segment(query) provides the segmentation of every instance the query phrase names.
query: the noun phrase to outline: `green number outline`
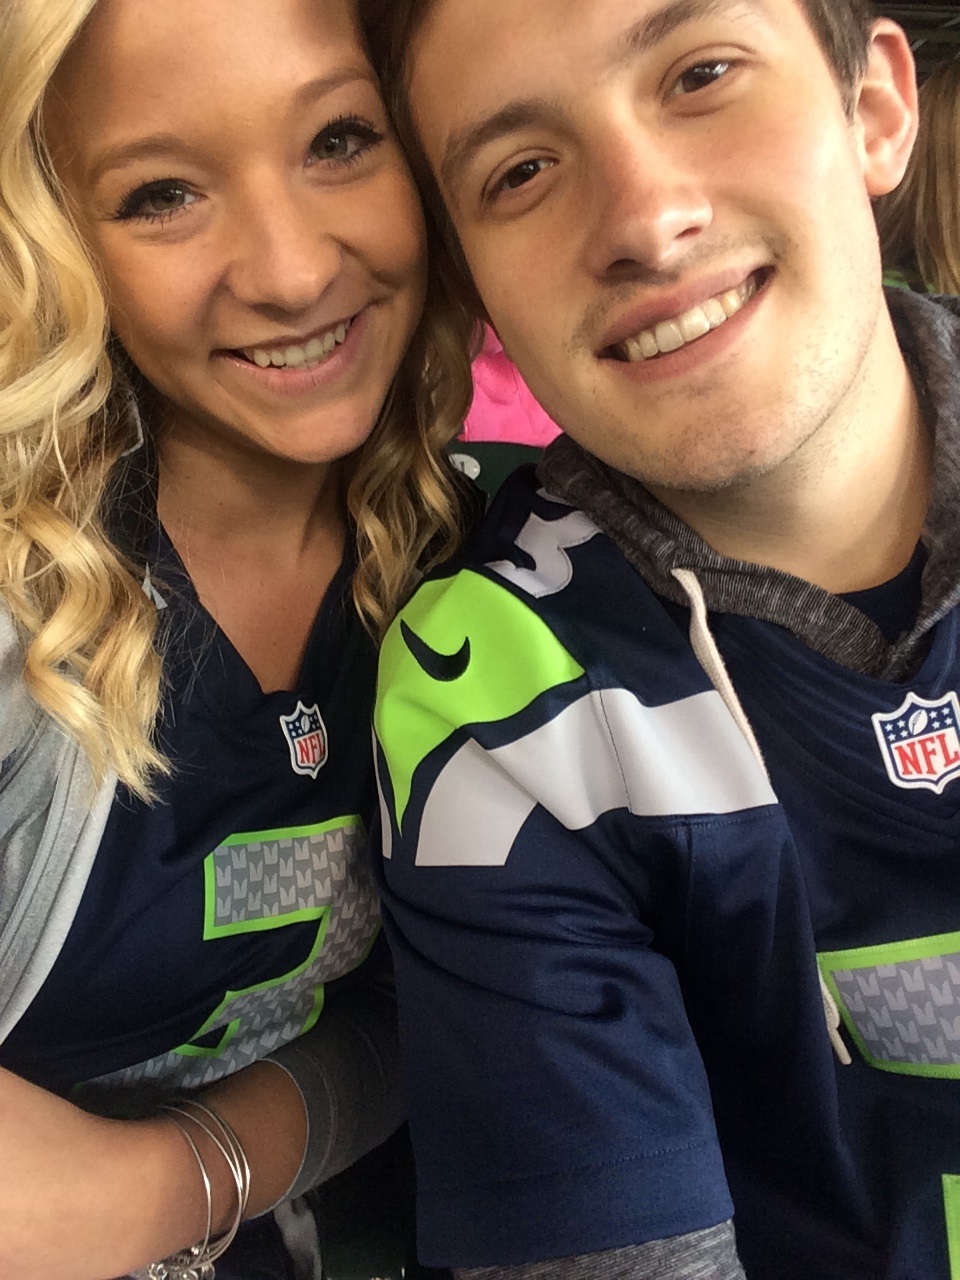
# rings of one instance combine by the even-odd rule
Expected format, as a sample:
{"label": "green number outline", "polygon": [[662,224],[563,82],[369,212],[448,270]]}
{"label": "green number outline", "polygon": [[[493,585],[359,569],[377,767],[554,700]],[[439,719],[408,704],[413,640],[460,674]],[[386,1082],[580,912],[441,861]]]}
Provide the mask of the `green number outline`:
{"label": "green number outline", "polygon": [[[320,906],[279,915],[259,918],[227,925],[216,925],[216,877],[215,850],[204,859],[204,888],[205,902],[203,940],[207,941],[245,934],[272,930],[290,925],[319,919],[326,908]],[[337,830],[358,829],[361,839],[367,834],[360,815],[350,815],[335,818],[323,823],[306,826],[235,834],[223,840],[217,849],[287,839],[303,839]]]}
{"label": "green number outline", "polygon": [[[317,931],[306,959],[285,974],[236,991],[228,989],[219,1004],[189,1041],[171,1051],[185,1057],[220,1057],[243,1025],[240,1018],[233,1019],[226,1025],[219,1041],[213,1046],[201,1046],[194,1043],[214,1027],[225,1009],[237,999],[283,985],[300,975],[314,962],[323,946],[332,910],[329,904],[285,914],[219,926],[215,924],[216,902],[216,849],[204,858],[204,942],[273,929],[317,920]],[[283,840],[303,839],[337,830],[358,830],[361,840],[367,835],[360,815],[348,815],[311,825],[234,834],[224,839],[218,848]],[[304,1034],[315,1025],[323,1009],[325,997],[325,985],[319,984],[315,989],[313,1006],[299,1034]],[[369,953],[379,929],[374,934],[365,954]]]}
{"label": "green number outline", "polygon": [[[281,977],[269,979],[239,991],[228,990],[219,1004],[192,1039],[199,1039],[215,1026],[224,1009],[234,1000],[275,987],[282,985],[303,973],[314,961],[323,946],[331,913],[331,906],[319,907],[321,916],[314,942],[306,959]],[[219,1057],[233,1039],[241,1025],[241,1019],[237,1018],[228,1023],[220,1040],[216,1046],[204,1047],[188,1042],[172,1051],[183,1056],[206,1057]],[[321,983],[315,990],[313,1007],[299,1034],[304,1034],[317,1022],[324,1004],[324,987]]]}
{"label": "green number outline", "polygon": [[821,971],[838,1007],[842,1021],[865,1061],[873,1068],[890,1073],[936,1079],[960,1079],[960,1064],[939,1065],[893,1062],[875,1057],[871,1052],[846,1008],[833,975],[836,970],[868,968],[919,961],[960,953],[960,931],[933,936],[862,948],[819,953],[817,958]]}

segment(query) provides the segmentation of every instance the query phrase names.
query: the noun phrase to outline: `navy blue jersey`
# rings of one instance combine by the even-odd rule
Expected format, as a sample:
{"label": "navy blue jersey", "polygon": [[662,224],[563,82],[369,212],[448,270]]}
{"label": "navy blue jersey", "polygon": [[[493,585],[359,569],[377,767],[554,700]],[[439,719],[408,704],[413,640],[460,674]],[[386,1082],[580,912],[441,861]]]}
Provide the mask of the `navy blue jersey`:
{"label": "navy blue jersey", "polygon": [[151,806],[119,790],[78,910],[60,955],[35,1000],[0,1049],[0,1064],[46,1087],[63,1090],[88,1081],[82,1094],[95,1106],[97,1094],[200,1086],[263,1056],[316,1023],[326,996],[353,980],[379,929],[379,914],[366,851],[366,835],[375,795],[369,758],[369,726],[375,651],[349,600],[349,564],[342,566],[317,614],[295,690],[264,695],[250,669],[201,606],[171,544],[160,534],[149,575],[164,619],[166,685],[159,738],[174,769]]}
{"label": "navy blue jersey", "polygon": [[[376,717],[385,837],[382,881],[397,972],[419,1183],[421,1249],[429,1264],[482,1265],[588,1253],[705,1228],[734,1214],[739,1249],[750,1280],[956,1280],[960,1275],[960,812],[960,725],[957,614],[937,625],[921,669],[904,685],[863,677],[817,655],[776,624],[714,614],[710,624],[763,752],[759,760],[692,652],[688,611],[662,602],[586,516],[538,491],[531,471],[509,484],[462,565],[421,587],[384,643]],[[852,1065],[838,1063],[826,1029],[822,982],[839,1008]]]}

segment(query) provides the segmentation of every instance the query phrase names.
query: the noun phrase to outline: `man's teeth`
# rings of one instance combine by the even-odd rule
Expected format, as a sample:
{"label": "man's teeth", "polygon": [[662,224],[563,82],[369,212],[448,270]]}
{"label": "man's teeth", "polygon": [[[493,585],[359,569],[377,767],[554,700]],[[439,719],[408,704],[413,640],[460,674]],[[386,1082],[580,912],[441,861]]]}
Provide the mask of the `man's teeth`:
{"label": "man's teeth", "polygon": [[619,344],[619,349],[629,362],[637,362],[675,351],[717,328],[738,312],[757,292],[756,276],[751,275],[742,285],[719,295],[673,319],[659,323],[651,329],[645,330]]}
{"label": "man's teeth", "polygon": [[293,345],[282,348],[256,348],[242,349],[246,358],[262,368],[272,367],[304,368],[308,369],[314,367],[327,359],[336,347],[344,342],[349,330],[349,323],[342,323],[323,335],[312,339],[304,345]]}

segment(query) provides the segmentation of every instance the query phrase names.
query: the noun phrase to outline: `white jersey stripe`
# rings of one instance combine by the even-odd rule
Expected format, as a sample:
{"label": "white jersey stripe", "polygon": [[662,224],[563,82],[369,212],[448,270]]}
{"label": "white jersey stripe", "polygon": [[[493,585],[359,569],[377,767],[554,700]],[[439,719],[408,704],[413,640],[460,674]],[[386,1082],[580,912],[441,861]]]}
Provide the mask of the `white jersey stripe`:
{"label": "white jersey stripe", "polygon": [[724,814],[777,803],[763,770],[718,694],[713,690],[658,707],[645,706],[624,688],[589,693],[527,736],[488,752],[472,741],[464,745],[444,768],[431,790],[422,819],[416,864],[427,866],[503,866],[523,824],[539,803],[571,831],[588,827],[605,813],[624,808],[637,816]]}

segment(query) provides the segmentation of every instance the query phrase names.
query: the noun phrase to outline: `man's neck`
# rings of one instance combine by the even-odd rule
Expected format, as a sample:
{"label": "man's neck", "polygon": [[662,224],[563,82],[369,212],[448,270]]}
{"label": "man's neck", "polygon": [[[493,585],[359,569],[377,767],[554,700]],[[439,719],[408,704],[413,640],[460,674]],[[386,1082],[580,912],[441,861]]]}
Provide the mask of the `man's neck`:
{"label": "man's neck", "polygon": [[662,503],[683,519],[720,554],[784,571],[836,594],[869,588],[891,579],[909,562],[923,528],[929,500],[932,443],[922,419],[917,395],[889,322],[885,322],[858,388],[852,392],[847,405],[793,456],[774,470],[714,493],[652,490]]}

